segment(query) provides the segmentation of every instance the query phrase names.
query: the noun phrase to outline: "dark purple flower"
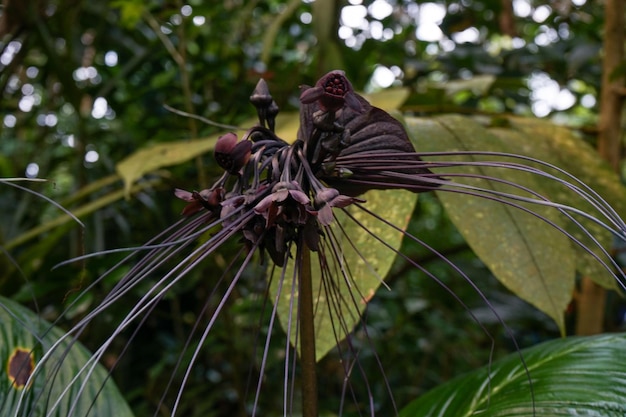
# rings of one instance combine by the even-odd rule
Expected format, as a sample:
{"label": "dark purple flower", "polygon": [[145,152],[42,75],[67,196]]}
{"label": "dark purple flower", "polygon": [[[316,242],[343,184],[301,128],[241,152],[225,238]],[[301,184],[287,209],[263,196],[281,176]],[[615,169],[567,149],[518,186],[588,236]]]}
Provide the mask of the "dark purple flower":
{"label": "dark purple flower", "polygon": [[[361,371],[366,380],[366,373],[360,369],[361,346],[354,347],[351,333],[360,316],[376,287],[359,288],[360,280],[345,254],[351,251],[377,275],[377,262],[362,254],[343,223],[334,222],[337,211],[362,230],[367,245],[376,243],[388,248],[391,255],[401,257],[406,264],[438,282],[438,278],[385,241],[376,231],[364,225],[357,213],[426,248],[482,296],[481,292],[464,273],[445,257],[429,247],[416,236],[392,223],[384,213],[372,213],[365,200],[355,197],[371,190],[397,188],[420,192],[437,189],[481,197],[535,214],[551,226],[562,231],[557,223],[526,208],[525,204],[531,203],[553,208],[580,227],[565,206],[554,203],[524,187],[504,180],[497,184],[513,188],[503,191],[454,182],[447,178],[484,179],[483,174],[434,174],[430,168],[457,167],[454,162],[426,163],[415,150],[402,124],[382,110],[372,106],[355,92],[342,71],[332,71],[320,79],[314,87],[301,89],[300,128],[295,142],[291,145],[276,136],[274,126],[277,108],[265,82],[260,80],[250,99],[257,109],[259,124],[248,131],[240,142],[233,132],[220,137],[215,148],[215,159],[226,172],[208,189],[190,192],[176,189],[174,195],[188,203],[183,210],[184,218],[141,249],[150,251],[125,275],[98,308],[102,312],[118,297],[134,295],[133,289],[151,275],[157,275],[168,262],[172,268],[152,286],[129,304],[131,310],[123,320],[123,328],[134,321],[143,324],[144,318],[166,295],[169,288],[182,280],[202,261],[213,258],[225,242],[236,242],[241,248],[215,286],[217,297],[212,294],[199,321],[205,331],[195,350],[170,412],[175,415],[187,379],[215,321],[258,252],[263,266],[266,252],[273,263],[267,270],[272,280],[254,280],[268,285],[262,289],[268,295],[278,280],[274,303],[290,299],[288,320],[298,325],[283,324],[287,337],[282,353],[293,358],[303,346],[300,339],[292,338],[289,331],[302,325],[300,303],[306,264],[304,260],[314,251],[318,276],[319,307],[328,309],[326,317],[331,322],[345,378],[343,390],[353,395],[357,413],[362,415],[362,403],[373,404],[373,396],[367,386],[368,403],[356,398],[351,381],[352,374]],[[288,356],[285,360],[284,393],[284,416],[292,411],[294,363]],[[499,162],[486,166],[522,171],[553,180],[553,176],[520,164]],[[251,415],[258,412],[257,402],[268,360],[264,349]],[[626,226],[601,204],[597,204],[598,211],[615,222],[613,228],[621,230]],[[595,199],[572,183],[556,180],[583,196],[587,202]],[[272,309],[266,347],[270,341],[274,319],[281,314],[276,305]],[[471,160],[465,166],[482,167],[481,162]],[[91,319],[91,315],[77,326],[80,331]],[[565,235],[576,243],[581,243],[566,230]],[[367,337],[367,325],[358,330]],[[368,412],[372,416],[375,410],[372,404]],[[582,233],[591,234],[581,225]],[[290,284],[290,291],[280,289]]]}

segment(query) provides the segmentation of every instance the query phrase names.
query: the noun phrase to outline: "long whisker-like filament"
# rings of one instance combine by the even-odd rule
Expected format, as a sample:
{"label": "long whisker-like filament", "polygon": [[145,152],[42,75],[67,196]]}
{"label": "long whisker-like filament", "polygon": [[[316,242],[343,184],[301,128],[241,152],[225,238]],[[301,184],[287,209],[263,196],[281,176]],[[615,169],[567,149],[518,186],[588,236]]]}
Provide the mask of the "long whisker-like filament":
{"label": "long whisker-like filament", "polygon": [[[388,226],[402,233],[408,238],[414,241],[432,253],[449,266],[474,290],[503,327],[511,340],[520,356],[520,361],[526,370],[531,391],[531,397],[534,399],[533,382],[526,366],[525,361],[512,331],[501,317],[494,306],[476,284],[456,265],[429,245],[411,234],[386,221],[383,217],[376,215],[360,204],[355,205],[360,209],[384,223]],[[366,228],[350,213],[346,210],[344,210],[349,217],[360,226],[375,239],[395,252],[414,267],[419,270],[446,290],[458,303],[464,307],[474,322],[478,324],[490,340],[491,344],[489,363],[490,365],[495,345],[495,340],[489,331],[474,314],[471,310],[458,296],[451,288],[446,285],[438,278],[422,266],[400,252],[396,251],[385,242]],[[533,401],[533,410],[534,408],[534,400]]]}
{"label": "long whisker-like filament", "polygon": [[[28,409],[29,395],[44,406],[48,417],[60,412],[69,398],[69,414],[78,413],[81,397],[91,395],[88,380],[97,372],[99,362],[114,351],[117,355],[108,372],[119,371],[122,358],[132,356],[129,346],[151,324],[146,320],[179,289],[213,256],[220,272],[211,277],[211,287],[185,339],[182,334],[188,322],[174,318],[177,352],[154,414],[167,409],[171,416],[186,414],[185,393],[193,384],[197,369],[203,365],[202,351],[210,346],[214,331],[219,333],[218,317],[228,316],[228,302],[252,299],[261,314],[253,320],[251,356],[247,379],[237,391],[241,409],[254,416],[268,415],[263,396],[271,387],[268,376],[276,372],[282,385],[274,406],[286,417],[299,413],[297,385],[302,389],[303,413],[316,414],[316,360],[327,353],[340,362],[341,396],[336,402],[340,415],[399,415],[391,379],[384,371],[385,356],[374,348],[382,331],[366,322],[380,312],[367,307],[379,287],[396,288],[384,282],[396,259],[445,289],[490,341],[489,372],[480,391],[493,392],[491,368],[497,341],[489,327],[449,283],[401,250],[402,240],[425,251],[488,309],[519,355],[519,367],[525,370],[532,411],[535,416],[536,386],[517,339],[483,287],[453,261],[407,226],[419,192],[435,191],[453,222],[457,222],[451,202],[458,202],[458,208],[477,207],[476,218],[491,207],[499,207],[503,226],[528,249],[532,234],[523,232],[537,225],[543,226],[571,259],[574,252],[604,268],[626,290],[626,276],[606,248],[609,236],[626,240],[626,224],[601,194],[558,166],[527,156],[504,152],[462,151],[416,152],[402,123],[356,94],[342,71],[331,71],[311,87],[300,87],[300,128],[292,144],[278,137],[274,129],[278,108],[264,80],[259,81],[250,99],[256,108],[259,122],[240,137],[230,131],[217,139],[213,157],[223,172],[210,188],[192,192],[176,189],[173,195],[186,202],[182,219],[143,245],[88,254],[58,264],[56,268],[98,256],[118,255],[123,258],[83,289],[38,340],[45,348],[28,381],[45,378],[44,388],[33,394],[21,391],[16,411]],[[62,364],[78,340],[104,315],[114,317],[114,330],[107,334],[54,399],[51,393]],[[56,325],[71,318],[70,312],[124,268],[125,273],[89,311],[76,319],[68,333],[45,346],[44,337]],[[543,259],[531,250],[523,261],[536,269],[542,290],[548,288]],[[237,128],[217,123],[165,106],[169,111],[233,131]],[[391,202],[377,203],[371,190],[412,190],[388,193]],[[260,271],[261,276],[248,294],[247,276]],[[277,371],[272,356],[277,349],[283,362]],[[371,379],[370,365],[380,371],[383,380]],[[456,227],[474,248],[469,231]],[[115,352],[118,340],[126,342],[120,352]],[[556,297],[548,293],[549,302],[556,306]],[[390,206],[390,218],[383,211],[386,204]],[[104,381],[95,391],[104,392]]]}

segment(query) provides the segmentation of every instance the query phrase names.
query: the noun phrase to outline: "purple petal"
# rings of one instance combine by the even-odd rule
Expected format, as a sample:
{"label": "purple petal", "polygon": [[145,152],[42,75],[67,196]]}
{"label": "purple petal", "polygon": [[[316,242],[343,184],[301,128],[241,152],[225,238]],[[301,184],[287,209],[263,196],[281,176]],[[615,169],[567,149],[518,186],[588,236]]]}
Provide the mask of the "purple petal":
{"label": "purple petal", "polygon": [[309,88],[303,91],[300,96],[300,100],[302,103],[309,104],[314,102],[320,99],[325,93],[323,87],[319,86]]}

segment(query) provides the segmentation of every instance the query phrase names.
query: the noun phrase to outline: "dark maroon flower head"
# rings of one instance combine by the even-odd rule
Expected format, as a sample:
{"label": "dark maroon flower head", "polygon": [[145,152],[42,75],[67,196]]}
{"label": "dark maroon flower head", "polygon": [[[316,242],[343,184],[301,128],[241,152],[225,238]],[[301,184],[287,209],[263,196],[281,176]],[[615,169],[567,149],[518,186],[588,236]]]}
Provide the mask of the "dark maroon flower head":
{"label": "dark maroon flower head", "polygon": [[305,104],[310,104],[317,101],[321,110],[329,112],[334,112],[346,106],[358,112],[362,109],[361,104],[355,94],[351,84],[343,71],[336,70],[328,73],[319,80],[314,87],[306,89],[300,94],[300,101]]}
{"label": "dark maroon flower head", "polygon": [[252,143],[247,140],[237,142],[237,135],[231,132],[220,137],[217,141],[214,154],[216,160],[220,166],[230,174],[237,175],[242,167],[248,162],[251,154]]}
{"label": "dark maroon flower head", "polygon": [[[226,171],[211,188],[200,192],[176,191],[176,196],[189,203],[182,212],[186,217],[206,209],[203,219],[220,222],[225,235],[239,234],[248,249],[269,253],[276,266],[283,266],[291,254],[292,248],[303,242],[310,250],[318,251],[323,237],[335,220],[334,211],[365,201],[356,197],[369,189],[404,188],[422,191],[437,187],[427,180],[431,172],[422,165],[402,125],[382,110],[371,106],[365,99],[354,92],[343,71],[335,70],[323,76],[314,87],[301,89],[301,124],[296,141],[292,145],[277,137],[274,131],[274,123],[278,109],[265,81],[260,80],[250,98],[257,110],[260,124],[250,129],[241,140],[232,132],[222,135],[217,141],[215,148],[215,160]],[[427,178],[424,187],[419,179],[423,176]]]}

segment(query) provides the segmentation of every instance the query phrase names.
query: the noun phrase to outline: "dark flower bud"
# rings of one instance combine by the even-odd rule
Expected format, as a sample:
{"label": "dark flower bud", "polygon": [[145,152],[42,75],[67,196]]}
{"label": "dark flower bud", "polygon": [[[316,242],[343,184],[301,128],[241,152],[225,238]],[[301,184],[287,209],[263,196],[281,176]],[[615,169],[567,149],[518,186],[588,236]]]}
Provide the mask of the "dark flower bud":
{"label": "dark flower bud", "polygon": [[264,79],[261,78],[258,82],[250,98],[250,102],[257,108],[268,108],[273,101],[273,99],[269,91],[267,84]]}
{"label": "dark flower bud", "polygon": [[248,161],[250,157],[252,144],[249,140],[245,140],[237,143],[237,136],[233,133],[227,133],[219,138],[216,144],[214,154],[216,160],[220,166],[230,174],[236,175],[239,171]]}
{"label": "dark flower bud", "polygon": [[253,93],[250,97],[250,101],[257,109],[260,124],[263,126],[267,125],[270,130],[274,132],[276,114],[277,115],[279,110],[278,106],[270,94],[269,89],[264,79],[260,79]]}
{"label": "dark flower bud", "polygon": [[346,105],[353,110],[358,112],[362,111],[362,106],[353,90],[352,85],[346,77],[344,71],[336,70],[330,72],[320,79],[314,87],[306,89],[300,94],[300,101],[305,104],[310,104],[317,101],[322,111],[334,112],[342,108]]}

